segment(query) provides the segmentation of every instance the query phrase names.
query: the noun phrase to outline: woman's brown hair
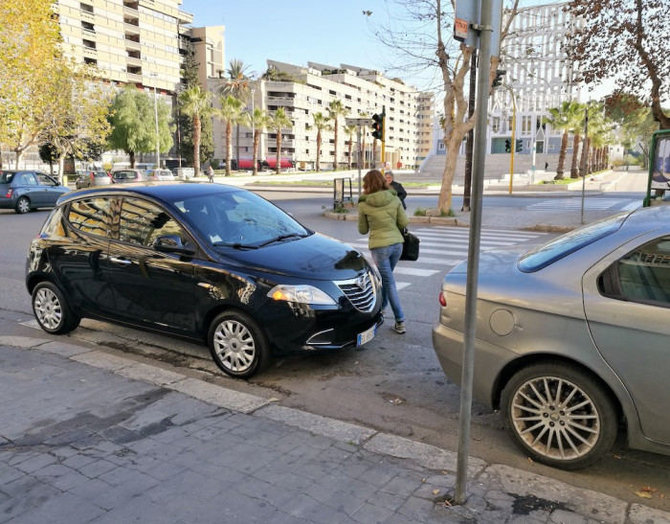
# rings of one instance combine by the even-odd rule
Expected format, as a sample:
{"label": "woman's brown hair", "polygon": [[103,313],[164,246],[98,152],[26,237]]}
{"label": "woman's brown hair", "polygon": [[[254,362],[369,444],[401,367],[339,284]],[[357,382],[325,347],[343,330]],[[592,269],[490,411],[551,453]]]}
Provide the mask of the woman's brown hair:
{"label": "woman's brown hair", "polygon": [[365,194],[371,194],[377,192],[381,190],[388,189],[388,185],[384,176],[379,170],[374,169],[367,172],[363,179],[363,190]]}

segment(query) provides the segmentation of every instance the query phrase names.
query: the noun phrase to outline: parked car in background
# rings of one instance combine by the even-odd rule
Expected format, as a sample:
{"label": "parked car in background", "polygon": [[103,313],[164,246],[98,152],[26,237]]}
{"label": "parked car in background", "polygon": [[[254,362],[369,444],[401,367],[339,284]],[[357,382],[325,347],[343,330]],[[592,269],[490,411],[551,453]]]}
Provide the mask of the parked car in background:
{"label": "parked car in background", "polygon": [[[527,252],[494,250],[481,253],[478,283],[474,378],[474,397],[501,412],[511,437],[533,460],[564,469],[575,469],[592,464],[612,447],[620,426],[625,429],[629,447],[670,455],[670,412],[667,407],[670,391],[670,206],[661,206],[620,214],[575,230]],[[457,384],[460,380],[463,355],[466,265],[461,263],[445,276],[439,297],[441,314],[432,334],[434,349],[447,376]]]}
{"label": "parked car in background", "polygon": [[140,182],[145,180],[145,176],[142,171],[138,169],[125,168],[123,169],[119,169],[112,171],[112,182],[117,183]]}
{"label": "parked car in background", "polygon": [[155,181],[175,181],[175,176],[171,171],[167,169],[154,169],[148,171],[148,180]]}
{"label": "parked car in background", "polygon": [[111,174],[103,170],[97,171],[91,171],[85,174],[78,177],[75,183],[76,188],[79,189],[95,186],[111,185],[112,181]]}
{"label": "parked car in background", "polygon": [[18,213],[26,213],[31,210],[46,207],[53,207],[60,196],[64,195],[69,189],[50,176],[40,172],[28,170],[0,170],[0,209],[13,209]]}
{"label": "parked car in background", "polygon": [[267,364],[272,354],[299,351],[329,351],[360,346],[370,341],[383,321],[380,276],[360,252],[347,245],[306,228],[276,206],[249,191],[224,185],[179,183],[96,188],[80,191],[62,199],[29,249],[26,282],[38,323],[47,333],[66,333],[76,328],[82,317],[98,318],[208,342],[213,361],[226,373],[235,377],[250,377]]}

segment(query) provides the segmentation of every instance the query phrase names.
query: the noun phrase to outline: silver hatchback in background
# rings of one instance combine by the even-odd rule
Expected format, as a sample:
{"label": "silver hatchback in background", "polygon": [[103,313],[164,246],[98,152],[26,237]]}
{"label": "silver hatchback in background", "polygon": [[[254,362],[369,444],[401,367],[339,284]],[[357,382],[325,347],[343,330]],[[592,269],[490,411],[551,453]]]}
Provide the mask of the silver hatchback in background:
{"label": "silver hatchback in background", "polygon": [[[576,469],[592,464],[612,448],[620,426],[626,430],[629,447],[670,455],[670,413],[667,408],[670,385],[670,205],[620,214],[581,228],[553,240],[529,252],[493,250],[481,253],[478,285],[474,382],[474,397],[501,412],[512,439],[535,461],[565,469]],[[434,349],[447,376],[454,382],[460,382],[463,351],[466,267],[463,263],[445,276],[439,298],[440,314],[432,333]]]}
{"label": "silver hatchback in background", "polygon": [[145,176],[140,169],[136,169],[129,168],[125,169],[120,169],[112,171],[112,183],[119,183],[140,182],[145,180]]}
{"label": "silver hatchback in background", "polygon": [[83,174],[78,177],[75,183],[76,188],[80,189],[89,187],[111,185],[112,181],[111,175],[107,172],[103,170],[98,171],[91,171]]}
{"label": "silver hatchback in background", "polygon": [[170,170],[166,169],[154,169],[148,171],[147,179],[151,181],[176,181],[174,174]]}

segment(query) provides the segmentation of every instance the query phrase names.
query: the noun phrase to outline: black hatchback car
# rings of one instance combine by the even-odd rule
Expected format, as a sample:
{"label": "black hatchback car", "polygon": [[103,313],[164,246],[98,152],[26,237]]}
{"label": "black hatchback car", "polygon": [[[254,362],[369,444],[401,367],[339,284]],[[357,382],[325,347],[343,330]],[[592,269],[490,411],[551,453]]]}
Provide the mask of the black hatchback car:
{"label": "black hatchback car", "polygon": [[262,369],[273,353],[306,350],[333,350],[359,346],[371,340],[382,322],[380,277],[359,252],[345,244],[308,229],[274,205],[249,191],[217,184],[179,184],[114,187],[81,190],[62,198],[29,248],[25,278],[37,321],[47,333],[66,333],[76,328],[82,317],[96,318],[205,341],[217,365],[230,376],[247,378]]}

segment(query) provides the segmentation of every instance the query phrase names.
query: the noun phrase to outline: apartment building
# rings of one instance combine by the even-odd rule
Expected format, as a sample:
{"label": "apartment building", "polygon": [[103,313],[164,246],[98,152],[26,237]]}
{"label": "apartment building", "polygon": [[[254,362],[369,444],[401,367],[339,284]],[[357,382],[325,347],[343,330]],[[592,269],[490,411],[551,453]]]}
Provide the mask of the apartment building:
{"label": "apartment building", "polygon": [[105,79],[118,84],[131,83],[157,89],[162,93],[172,94],[176,91],[180,81],[180,48],[183,44],[179,35],[185,31],[184,26],[192,22],[192,15],[180,10],[181,0],[57,0],[56,4],[65,53],[78,62],[95,65]]}
{"label": "apartment building", "polygon": [[560,106],[564,101],[579,99],[582,87],[574,81],[574,65],[567,57],[564,47],[570,31],[578,21],[565,9],[566,3],[553,3],[520,9],[511,26],[510,32],[503,45],[500,68],[506,71],[503,81],[504,87],[496,89],[492,101],[489,153],[505,153],[505,141],[511,137],[512,116],[515,116],[515,139],[521,139],[522,153],[558,153],[562,136],[554,130],[542,126],[542,118],[548,115],[548,109]]}
{"label": "apartment building", "polygon": [[[544,116],[548,116],[548,109],[560,106],[564,101],[580,99],[583,87],[574,81],[574,65],[568,58],[564,50],[564,44],[574,26],[580,22],[564,9],[567,3],[561,2],[534,6],[520,9],[512,24],[508,35],[502,44],[499,69],[506,71],[501,86],[495,89],[489,101],[489,125],[487,131],[487,177],[496,178],[509,172],[510,164],[506,144],[512,145],[512,132],[514,128],[514,142],[520,140],[521,150],[515,153],[514,164],[516,173],[544,169],[555,170],[563,133],[541,123]],[[443,132],[435,121],[433,154],[421,171],[441,172],[444,165],[445,148],[442,140]],[[455,179],[458,184],[463,174],[465,149],[463,145]]]}
{"label": "apartment building", "polygon": [[[388,78],[377,71],[345,64],[336,67],[310,62],[305,66],[293,65],[268,59],[267,65],[277,73],[276,80],[257,80],[252,87],[253,99],[248,108],[261,107],[271,113],[282,107],[292,121],[292,128],[282,131],[281,158],[291,160],[297,168],[312,169],[316,162],[316,131],[313,115],[320,112],[327,116],[329,102],[339,99],[348,111],[348,117],[368,117],[386,111],[385,145],[385,161],[397,168],[417,166],[430,150],[432,139],[432,95],[421,92],[397,79]],[[336,160],[334,131],[323,131],[320,161],[322,169],[330,169],[336,162],[339,168],[349,165],[349,141],[354,142],[351,150],[352,164],[357,165],[357,134],[348,136],[345,130],[345,119],[340,116]],[[368,127],[362,140],[366,166],[381,163],[381,142],[374,144]],[[276,156],[276,131],[266,131],[261,140],[258,158],[273,163]],[[240,160],[252,158],[252,131],[244,127],[240,141]],[[224,141],[215,135],[215,157],[225,158]]]}

